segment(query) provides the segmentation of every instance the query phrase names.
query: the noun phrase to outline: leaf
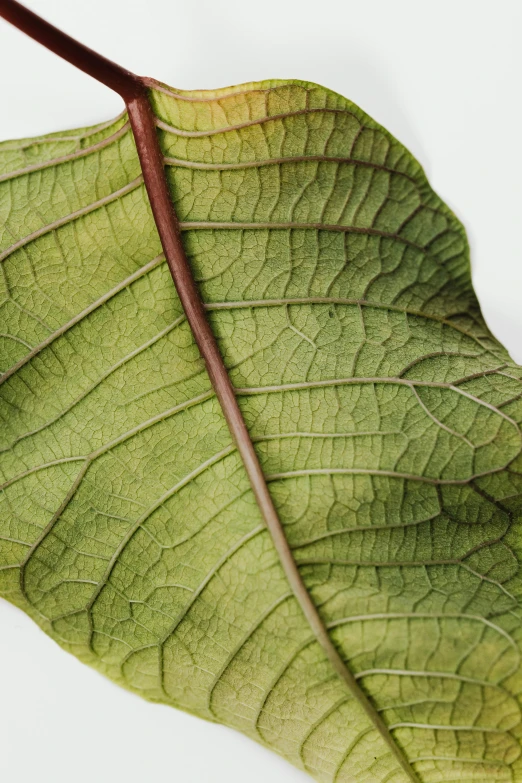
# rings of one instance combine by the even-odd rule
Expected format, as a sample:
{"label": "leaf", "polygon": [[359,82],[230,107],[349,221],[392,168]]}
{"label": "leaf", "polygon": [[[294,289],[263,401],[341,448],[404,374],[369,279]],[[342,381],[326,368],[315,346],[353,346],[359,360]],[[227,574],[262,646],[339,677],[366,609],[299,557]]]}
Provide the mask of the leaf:
{"label": "leaf", "polygon": [[2,308],[2,514],[0,518],[0,594],[22,608],[65,649],[140,695],[234,727],[276,751],[318,780],[339,783],[426,783],[522,781],[520,692],[522,631],[520,613],[521,371],[489,332],[472,289],[465,232],[453,214],[432,191],[418,163],[394,138],[349,101],[309,82],[273,81],[208,92],[182,92],[149,82],[172,200],[181,223],[185,248],[295,563],[328,638],[320,639],[287,575],[283,541],[274,546],[163,260],[126,114],[102,126],[0,145]]}

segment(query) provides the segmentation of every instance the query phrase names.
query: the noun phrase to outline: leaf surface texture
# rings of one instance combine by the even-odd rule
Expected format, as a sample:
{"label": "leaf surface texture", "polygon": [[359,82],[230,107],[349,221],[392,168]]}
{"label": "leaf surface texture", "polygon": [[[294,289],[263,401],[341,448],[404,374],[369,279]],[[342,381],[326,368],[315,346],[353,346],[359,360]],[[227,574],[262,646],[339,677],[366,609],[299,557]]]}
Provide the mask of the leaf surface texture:
{"label": "leaf surface texture", "polygon": [[59,644],[113,679],[146,697],[237,728],[326,783],[510,783],[522,780],[520,690],[520,621],[521,371],[487,329],[472,288],[466,234],[457,219],[432,191],[420,166],[394,138],[349,101],[312,83],[272,81],[209,92],[180,92],[151,81],[150,93],[171,192],[192,268],[299,571],[338,651],[409,761],[411,774],[402,769],[376,726],[333,670],[289,586],[174,289],[152,218],[127,116],[101,126],[0,145],[1,390],[0,594],[28,612]]}

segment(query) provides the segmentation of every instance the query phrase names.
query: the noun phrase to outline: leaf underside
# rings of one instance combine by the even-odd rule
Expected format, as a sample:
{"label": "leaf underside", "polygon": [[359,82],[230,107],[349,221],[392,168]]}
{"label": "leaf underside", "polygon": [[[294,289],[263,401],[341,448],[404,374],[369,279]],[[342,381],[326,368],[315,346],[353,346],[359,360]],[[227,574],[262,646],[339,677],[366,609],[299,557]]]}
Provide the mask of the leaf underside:
{"label": "leaf underside", "polygon": [[134,692],[241,730],[322,781],[333,783],[507,783],[522,781],[520,556],[522,373],[485,325],[471,283],[467,241],[461,224],[430,188],[418,163],[394,138],[349,101],[315,84],[273,81],[210,92],[178,92],[151,81],[150,91],[167,176],[192,268],[299,571],[339,652],[412,767],[404,770],[374,723],[333,670],[292,594],[188,326],[160,247],[126,114],[102,126],[0,145],[1,390],[0,594],[22,608],[63,647]]}

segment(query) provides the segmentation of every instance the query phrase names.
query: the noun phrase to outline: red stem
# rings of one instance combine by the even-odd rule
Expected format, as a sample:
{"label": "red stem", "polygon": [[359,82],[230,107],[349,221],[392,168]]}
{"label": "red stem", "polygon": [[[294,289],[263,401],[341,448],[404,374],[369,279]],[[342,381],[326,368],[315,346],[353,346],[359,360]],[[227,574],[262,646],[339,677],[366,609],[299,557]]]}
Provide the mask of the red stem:
{"label": "red stem", "polygon": [[0,0],[0,16],[57,55],[118,93],[126,103],[144,89],[140,78],[89,48],[57,28],[15,0]]}

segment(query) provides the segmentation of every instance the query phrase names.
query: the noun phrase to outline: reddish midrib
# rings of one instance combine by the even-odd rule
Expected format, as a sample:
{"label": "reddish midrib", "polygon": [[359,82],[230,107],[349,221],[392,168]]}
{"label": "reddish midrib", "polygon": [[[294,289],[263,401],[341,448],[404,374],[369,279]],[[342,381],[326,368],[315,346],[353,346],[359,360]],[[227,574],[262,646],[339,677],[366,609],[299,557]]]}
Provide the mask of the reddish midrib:
{"label": "reddish midrib", "polygon": [[126,103],[152,211],[166,259],[179,297],[229,428],[242,459],[253,491],[292,590],[319,643],[338,675],[346,684],[390,749],[401,767],[413,783],[419,783],[419,779],[402,751],[395,742],[381,716],[376,710],[337,651],[302,579],[269,492],[263,472],[237,401],[234,390],[209,323],[182,243],[180,227],[169,193],[154,117],[148,96],[148,89],[144,80],[95,52],[59,30],[14,0],[0,0],[0,15],[47,48],[118,93]]}

